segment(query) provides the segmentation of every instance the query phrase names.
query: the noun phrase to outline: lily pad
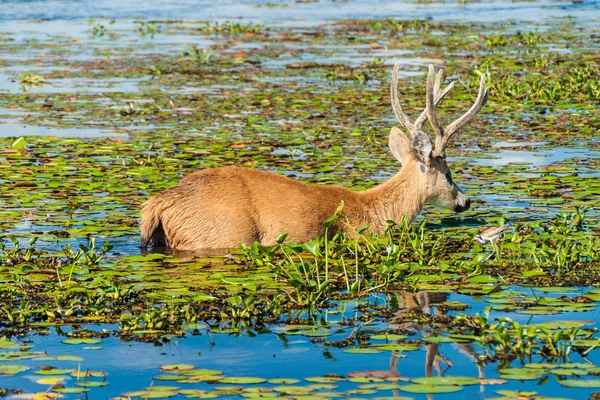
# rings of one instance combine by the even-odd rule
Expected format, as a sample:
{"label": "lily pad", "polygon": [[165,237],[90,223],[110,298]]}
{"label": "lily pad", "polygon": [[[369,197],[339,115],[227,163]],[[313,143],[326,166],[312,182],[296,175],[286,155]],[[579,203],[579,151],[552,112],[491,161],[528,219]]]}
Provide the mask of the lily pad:
{"label": "lily pad", "polygon": [[480,384],[479,379],[474,378],[470,377],[454,376],[437,376],[435,377],[424,377],[412,379],[412,382],[419,384],[426,385],[456,385],[460,386],[471,385],[476,385]]}
{"label": "lily pad", "polygon": [[267,382],[271,384],[282,385],[293,385],[299,383],[300,381],[299,379],[289,378],[276,378],[272,379],[269,379]]}
{"label": "lily pad", "polygon": [[69,374],[73,372],[73,369],[63,369],[53,368],[49,368],[47,369],[39,369],[34,372],[35,374],[42,375],[64,375]]}
{"label": "lily pad", "polygon": [[53,377],[51,378],[43,378],[36,380],[37,383],[45,385],[55,385],[64,382],[66,378],[64,377]]}
{"label": "lily pad", "polygon": [[301,395],[312,392],[311,391],[311,389],[303,386],[290,386],[284,385],[286,386],[281,386],[273,387],[272,390],[276,392],[293,395]]}
{"label": "lily pad", "polygon": [[20,373],[28,370],[32,368],[30,367],[25,365],[13,364],[0,364],[0,375],[16,375]]}
{"label": "lily pad", "polygon": [[219,382],[223,383],[230,384],[257,384],[267,382],[267,379],[255,377],[226,377],[228,378],[224,378]]}
{"label": "lily pad", "polygon": [[66,339],[62,341],[62,343],[67,344],[73,345],[86,344],[97,344],[102,342],[102,340],[101,339],[93,338],[69,338],[71,339]]}
{"label": "lily pad", "polygon": [[358,354],[376,354],[381,353],[381,350],[379,350],[375,348],[353,348],[349,349],[344,349],[343,351],[347,353]]}
{"label": "lily pad", "polygon": [[333,383],[343,381],[346,379],[344,377],[336,376],[318,376],[316,377],[308,377],[304,378],[305,380],[309,382],[320,383]]}
{"label": "lily pad", "polygon": [[52,390],[58,393],[65,394],[78,394],[82,393],[89,392],[90,389],[84,388],[75,388],[61,387],[59,388],[53,388]]}
{"label": "lily pad", "polygon": [[595,389],[600,388],[600,379],[570,379],[568,380],[559,380],[558,382],[562,385],[568,387],[576,388]]}
{"label": "lily pad", "polygon": [[394,334],[379,334],[377,335],[371,335],[370,338],[372,340],[382,340],[391,341],[402,340],[406,339],[406,336],[402,335]]}
{"label": "lily pad", "polygon": [[169,365],[164,365],[160,367],[161,371],[168,372],[173,372],[186,371],[195,369],[195,366],[190,364],[167,364]]}
{"label": "lily pad", "polygon": [[412,384],[401,386],[398,388],[402,391],[412,393],[434,394],[439,393],[450,393],[459,391],[463,388],[461,386],[451,385],[430,385]]}

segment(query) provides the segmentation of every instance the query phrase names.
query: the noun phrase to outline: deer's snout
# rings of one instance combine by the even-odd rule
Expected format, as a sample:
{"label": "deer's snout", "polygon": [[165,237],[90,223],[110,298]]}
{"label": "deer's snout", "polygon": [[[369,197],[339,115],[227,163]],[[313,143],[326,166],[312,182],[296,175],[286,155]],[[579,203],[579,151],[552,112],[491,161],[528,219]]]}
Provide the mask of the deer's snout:
{"label": "deer's snout", "polygon": [[454,211],[459,213],[468,210],[470,207],[470,203],[471,205],[470,199],[465,196],[466,200],[461,205],[461,202],[458,203],[454,210]]}

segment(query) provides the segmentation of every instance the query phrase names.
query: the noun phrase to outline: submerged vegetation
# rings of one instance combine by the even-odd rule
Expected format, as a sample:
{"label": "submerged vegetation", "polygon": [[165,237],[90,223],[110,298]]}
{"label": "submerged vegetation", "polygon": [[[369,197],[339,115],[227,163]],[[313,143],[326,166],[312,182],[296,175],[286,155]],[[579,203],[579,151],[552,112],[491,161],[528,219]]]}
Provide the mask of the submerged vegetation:
{"label": "submerged vegetation", "polygon": [[[541,398],[554,395],[557,387],[586,387],[563,396],[576,399],[600,386],[597,351],[600,342],[593,318],[600,296],[599,158],[597,103],[600,99],[598,28],[580,21],[558,19],[517,30],[512,24],[464,24],[417,20],[340,20],[310,27],[276,26],[237,22],[127,21],[99,20],[83,25],[81,37],[53,35],[37,40],[24,36],[4,38],[0,65],[18,67],[1,71],[15,81],[0,97],[0,117],[11,134],[1,138],[0,181],[5,189],[0,194],[0,371],[11,385],[0,384],[0,395],[47,390],[44,399],[90,392],[100,398],[118,396],[144,398],[242,396],[387,397],[478,390],[505,398]],[[387,154],[387,134],[394,123],[388,93],[391,63],[407,58],[399,90],[411,116],[423,109],[423,63],[442,64],[450,76],[465,76],[458,84],[474,88],[481,74],[489,75],[491,99],[473,125],[463,131],[449,150],[455,179],[477,204],[461,216],[427,208],[424,218],[411,225],[391,220],[385,235],[376,238],[357,226],[357,236],[326,235],[305,243],[287,243],[283,231],[277,246],[266,247],[250,243],[222,254],[140,254],[137,245],[139,206],[146,198],[198,168],[238,165],[269,170],[317,184],[338,184],[363,190],[392,175],[398,167]],[[251,370],[225,368],[208,357],[157,366],[142,386],[110,389],[119,380],[97,369],[85,352],[92,349],[109,358],[111,347],[148,342],[164,349],[201,339],[213,346],[228,339],[252,348],[263,337],[273,337],[287,349],[300,337],[327,360],[342,359],[350,362],[324,373],[307,371],[259,377]],[[441,349],[451,345],[474,364],[470,372],[444,374],[440,366],[453,367]],[[512,228],[494,243],[480,244],[473,240],[480,227],[502,225]],[[450,96],[441,107],[449,121],[472,103],[470,95]],[[59,338],[60,348],[78,349],[63,356],[48,350],[38,338]],[[344,223],[341,213],[325,223]],[[420,367],[403,369],[402,362]]]}

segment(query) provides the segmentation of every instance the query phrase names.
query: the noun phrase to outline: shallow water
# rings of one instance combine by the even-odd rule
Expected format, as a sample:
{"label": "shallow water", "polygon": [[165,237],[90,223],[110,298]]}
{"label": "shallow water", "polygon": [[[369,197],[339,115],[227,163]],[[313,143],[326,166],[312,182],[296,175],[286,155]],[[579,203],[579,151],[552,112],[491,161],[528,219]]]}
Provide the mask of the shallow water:
{"label": "shallow water", "polygon": [[587,0],[579,4],[568,1],[544,1],[530,2],[484,1],[457,5],[453,2],[438,2],[431,4],[421,4],[404,1],[381,0],[374,4],[356,0],[340,2],[332,1],[319,1],[303,3],[296,2],[263,0],[257,1],[240,0],[215,2],[207,1],[178,0],[165,3],[150,2],[137,0],[125,3],[112,0],[89,2],[67,1],[63,2],[42,0],[22,2],[18,1],[4,0],[0,2],[5,11],[0,18],[7,21],[36,19],[47,20],[98,18],[151,18],[209,20],[224,19],[243,19],[261,23],[272,22],[287,24],[296,20],[305,21],[313,24],[332,19],[355,18],[431,18],[439,20],[492,21],[516,20],[523,21],[537,21],[553,17],[562,17],[566,14],[583,18],[594,18],[600,15],[598,0]]}
{"label": "shallow water", "polygon": [[[393,352],[386,351],[376,354],[349,354],[338,348],[311,343],[310,338],[290,331],[284,326],[271,326],[268,331],[245,334],[208,334],[206,326],[199,325],[195,334],[188,333],[185,338],[177,338],[166,345],[130,342],[124,343],[114,337],[104,338],[98,350],[82,350],[83,345],[66,345],[61,342],[70,327],[48,328],[48,334],[27,336],[30,351],[45,351],[50,356],[82,356],[84,361],[51,361],[19,360],[17,364],[30,365],[33,369],[14,377],[4,377],[2,383],[5,388],[30,386],[42,391],[45,387],[31,382],[42,377],[32,374],[39,365],[50,365],[58,368],[107,372],[106,387],[91,388],[90,398],[109,398],[134,390],[163,385],[174,386],[184,389],[218,390],[227,385],[214,383],[184,384],[176,382],[151,380],[153,376],[161,375],[160,367],[167,364],[191,364],[197,368],[221,370],[225,376],[250,376],[268,379],[287,378],[303,379],[309,377],[323,376],[333,371],[341,375],[362,371],[392,371],[405,378],[417,378],[425,375],[426,351],[410,351],[395,359]],[[477,344],[463,344],[443,343],[438,345],[423,345],[421,350],[436,351],[444,357],[443,368],[445,376],[470,376],[488,379],[498,378],[497,363],[481,368],[477,367],[476,358],[483,351]],[[354,301],[346,301],[320,314],[321,328],[334,333],[326,338],[331,341],[347,338],[355,327],[339,325],[343,320],[358,315]],[[531,390],[531,382],[514,380],[502,385],[481,385],[465,386],[460,393],[460,398],[489,398],[498,390]],[[568,397],[587,398],[594,389],[565,389],[558,384],[554,376],[549,379],[541,382],[534,388],[539,395],[553,397],[557,391]],[[555,320],[557,316],[535,316],[491,311],[490,318],[509,317],[522,324],[535,324]],[[471,306],[470,313],[482,313],[485,304],[466,295],[450,294],[445,300],[462,302]],[[562,313],[560,320],[598,320],[598,310],[584,313]],[[325,392],[344,392],[355,389],[363,383],[335,382],[336,389],[319,390]],[[592,353],[587,361],[575,355],[571,356],[571,362],[600,362],[596,353]],[[385,326],[377,323],[361,327],[365,334]],[[457,398],[458,393],[434,395],[437,400]],[[376,393],[365,396],[391,396],[394,392],[390,390],[380,390]],[[114,326],[81,326],[96,331],[104,329],[113,330]],[[264,383],[250,386],[270,389],[281,385]],[[67,376],[64,383],[68,387],[73,387],[77,379]],[[386,297],[370,298],[371,302],[385,305]],[[416,336],[429,337],[428,329],[424,327],[422,333]],[[529,292],[528,288],[512,287],[516,291]],[[537,293],[554,299],[560,295]],[[581,290],[559,294],[580,294]],[[419,329],[418,325],[407,324],[414,329]],[[519,362],[512,362],[513,367],[519,367]],[[427,397],[409,394],[418,399]]]}
{"label": "shallow water", "polygon": [[[4,388],[30,386],[42,390],[45,386],[32,383],[41,376],[32,374],[39,365],[50,365],[58,368],[107,372],[108,387],[91,388],[90,396],[94,398],[110,398],[134,390],[163,385],[174,386],[184,389],[218,390],[225,384],[183,384],[176,382],[151,380],[153,376],[161,375],[160,367],[167,364],[191,364],[197,368],[221,370],[225,376],[250,376],[268,379],[281,378],[293,378],[301,380],[308,377],[323,376],[333,371],[341,375],[361,371],[392,371],[405,378],[416,378],[426,375],[425,351],[411,351],[396,359],[391,352],[384,351],[378,354],[348,354],[341,349],[311,343],[309,337],[291,333],[284,327],[270,326],[271,332],[257,332],[251,335],[209,334],[201,324],[195,335],[187,334],[185,338],[177,338],[165,345],[130,342],[125,344],[115,337],[104,338],[98,350],[82,350],[83,345],[66,345],[61,342],[70,327],[48,328],[48,334],[43,336],[34,335],[27,337],[30,351],[45,351],[50,356],[82,356],[84,361],[52,361],[18,360],[19,364],[30,366],[34,369],[14,377],[3,377]],[[444,358],[444,374],[450,376],[473,376],[488,379],[498,378],[496,363],[483,368],[477,367],[476,358],[482,349],[474,344],[461,344],[443,343],[438,345],[425,345],[421,349],[437,350]],[[356,302],[346,301],[321,314],[321,327],[335,333],[326,339],[333,340],[348,338],[354,328],[340,325],[343,320],[358,315],[354,308]],[[460,393],[460,398],[489,398],[498,390],[531,390],[531,382],[514,380],[502,385],[481,385],[465,386]],[[553,397],[557,391],[568,397],[586,398],[594,389],[563,389],[551,375],[548,380],[539,383],[535,388],[539,395]],[[556,320],[556,316],[534,316],[511,313],[491,312],[490,318],[509,317],[522,324],[533,324]],[[469,296],[450,294],[446,301],[459,301],[472,306],[471,312],[482,313],[484,304]],[[584,313],[563,313],[560,320],[598,320],[598,310]],[[321,392],[344,392],[355,389],[362,384],[344,381],[334,383],[338,387]],[[574,355],[571,362],[600,362],[595,353],[586,361]],[[366,396],[392,396],[394,392],[390,390],[381,390]],[[457,398],[458,393],[434,395],[437,400]],[[383,327],[380,323],[362,327],[364,333]],[[104,329],[113,330],[113,326],[82,326],[97,331]],[[77,382],[74,377],[66,377],[65,385],[70,388]],[[252,386],[270,389],[281,385],[266,383]],[[381,297],[370,302],[385,304],[387,298]],[[526,288],[512,287],[517,291],[528,292]],[[429,335],[426,327],[423,333],[425,337]],[[426,395],[415,395],[418,400]],[[518,361],[512,364],[518,368]]]}
{"label": "shallow water", "polygon": [[18,123],[14,123],[10,124],[0,124],[0,137],[7,138],[24,136],[61,137],[65,138],[74,137],[82,138],[101,137],[118,137],[122,138],[127,136],[126,134],[122,133],[108,131],[104,129],[94,128],[73,128],[71,129],[47,127],[31,125],[26,125]]}
{"label": "shallow water", "polygon": [[[472,161],[476,164],[484,166],[504,166],[510,164],[519,164],[530,165],[535,167],[553,164],[570,160],[581,159],[595,159],[600,158],[600,153],[586,148],[579,148],[575,147],[561,148],[543,149],[535,151],[511,150],[507,150],[508,146],[496,146],[502,149],[495,153],[489,153],[490,158],[484,158],[476,159]],[[532,146],[535,144],[527,144]],[[485,155],[484,151],[481,155]]]}
{"label": "shallow water", "polygon": [[[125,57],[130,46],[134,55],[144,55],[156,63],[156,54],[178,54],[191,43],[205,49],[219,41],[175,32],[141,37],[130,34],[136,20],[232,21],[251,22],[273,26],[311,27],[341,19],[396,18],[486,22],[511,20],[516,22],[507,32],[544,30],[553,21],[571,17],[584,25],[597,23],[600,13],[600,1],[585,0],[581,5],[568,1],[517,2],[486,1],[461,4],[446,2],[427,4],[384,0],[374,3],[357,0],[308,2],[226,1],[121,2],[29,1],[0,1],[0,38],[9,37],[24,47],[16,54],[1,54],[0,83],[1,93],[47,94],[49,104],[57,94],[108,94],[96,111],[106,108],[117,114],[123,102],[135,101],[137,109],[177,94],[231,98],[240,85],[215,80],[198,85],[180,86],[148,77],[51,79],[40,87],[23,86],[15,79],[21,71],[53,72],[52,67],[28,63],[46,56],[55,61],[86,62],[111,59],[111,47]],[[155,343],[125,342],[112,335],[102,340],[101,349],[86,350],[84,345],[66,345],[61,342],[72,327],[49,327],[46,335],[30,334],[14,341],[30,340],[31,350],[47,352],[49,356],[71,355],[83,357],[84,361],[34,360],[7,361],[0,359],[0,363],[24,364],[33,368],[15,376],[1,376],[0,388],[24,388],[29,392],[47,390],[49,385],[37,383],[36,367],[48,366],[107,372],[108,386],[91,388],[88,398],[111,398],[133,390],[165,385],[211,391],[229,385],[213,383],[182,384],[157,380],[162,364],[185,363],[201,368],[222,370],[227,377],[246,376],[301,379],[333,373],[343,375],[358,371],[393,371],[405,379],[426,376],[426,354],[438,346],[422,345],[418,351],[406,351],[396,360],[390,350],[374,354],[352,354],[335,347],[311,342],[312,337],[290,330],[283,324],[268,324],[262,332],[243,328],[240,334],[209,333],[206,324],[189,327],[184,338],[158,339]],[[468,179],[474,167],[489,167],[498,174],[510,174],[537,182],[546,172],[528,172],[550,166],[569,167],[584,159],[593,165],[580,169],[580,177],[594,178],[598,173],[593,164],[600,156],[592,135],[585,148],[580,142],[548,146],[546,142],[508,142],[505,135],[472,154],[469,149],[449,159],[468,171],[461,185],[474,200],[482,200],[467,217],[425,211],[425,215],[434,215],[433,230],[459,226],[472,230],[477,226],[487,224],[489,216],[528,220],[551,216],[570,205],[558,195],[548,200],[482,185],[479,179]],[[118,115],[107,120],[122,123],[117,127],[95,120],[94,115],[60,115],[72,123],[67,127],[36,119],[45,113],[26,114],[22,109],[1,108],[0,138],[37,137],[81,138],[88,148],[84,154],[69,154],[73,142],[62,141],[42,155],[52,160],[66,150],[66,168],[71,157],[89,157],[93,166],[77,178],[99,182],[91,174],[97,166],[112,164],[96,147],[112,150],[123,166],[142,167],[146,156],[161,154],[146,137],[201,138],[206,148],[221,142],[220,133],[185,127],[195,109],[164,106],[161,111],[182,115],[176,127],[154,120],[151,113],[120,121]],[[442,60],[404,50],[361,44],[336,45],[326,42],[314,45],[286,44],[284,51],[307,50],[298,54],[262,58],[262,67],[277,72],[298,62],[318,62],[358,67],[381,57],[382,65],[391,65],[397,57],[404,60],[403,78],[419,78],[421,65]],[[56,220],[47,217],[53,215],[53,199],[42,198],[21,207],[10,206],[10,211],[27,215],[6,230],[17,235],[22,248],[36,232],[62,231],[125,217],[137,218],[142,188],[129,188],[133,193],[124,204],[117,201],[112,209],[67,216],[61,207]],[[320,159],[329,166],[322,172],[303,169],[317,160],[313,146],[290,144],[259,131],[256,135],[265,147],[264,155],[280,162],[273,168],[280,173],[312,181],[334,172],[333,181],[354,172],[355,167],[370,171],[363,180],[381,181],[396,171],[382,166],[369,154],[361,160]],[[405,395],[419,399],[484,399],[498,396],[496,390],[533,390],[546,397],[588,398],[595,389],[566,389],[550,374],[549,379],[465,386],[460,392],[430,396],[383,390],[373,393],[352,393],[361,383],[344,381],[318,392],[344,392],[343,396],[377,397]],[[330,342],[350,337],[356,329],[368,334],[381,329],[398,328],[397,323],[346,321],[360,315],[355,301],[333,302],[333,308],[315,311],[319,329],[328,329]],[[484,349],[475,344],[440,343],[438,350],[445,358],[433,375],[498,378],[499,361],[479,368],[475,359]],[[248,69],[249,77],[241,91],[261,92],[265,88],[259,84],[311,87],[314,93],[325,96],[347,82],[327,83],[323,76],[310,76],[301,72],[290,76],[265,76]],[[507,317],[524,325],[560,320],[589,320],[590,328],[600,319],[596,307],[593,311],[532,315],[491,310],[490,320]],[[106,260],[117,263],[122,256],[141,254],[136,227],[123,234],[93,234],[101,242],[107,239],[114,247]],[[198,142],[165,143],[169,148],[186,147],[202,151],[186,159],[187,163],[216,156],[219,150],[231,156],[230,144],[246,140],[244,130],[232,131],[225,146],[216,151],[193,148]],[[76,232],[66,240],[43,236],[35,246],[48,252],[59,251],[65,243],[75,248],[87,244],[86,233]],[[112,29],[122,35],[116,42],[104,37],[90,37],[90,18],[118,18]],[[442,301],[467,303],[466,314],[485,314],[488,297],[449,293]],[[70,52],[46,55],[44,48],[28,48],[27,44],[58,38],[74,41]],[[306,114],[264,118],[270,124],[284,126],[301,123]],[[377,294],[363,301],[397,310],[392,295]],[[569,361],[600,364],[599,351],[591,351],[587,360],[573,352]],[[432,328],[409,323],[406,327],[416,332],[412,339],[430,336]],[[118,332],[119,325],[76,325],[94,331]],[[265,45],[241,43],[228,49],[246,51],[265,49]],[[574,296],[587,292],[588,288],[576,288],[563,294],[533,294],[553,298],[565,295]],[[226,110],[228,117],[261,115],[255,110]],[[170,179],[183,173],[166,162],[163,166]],[[88,191],[95,201],[109,192],[83,188],[77,194]],[[363,142],[352,142],[346,149],[362,155]],[[150,86],[163,90],[164,98],[150,98]],[[510,287],[526,296],[533,295],[529,287]],[[205,121],[205,126],[229,126],[224,121]],[[32,157],[28,162],[44,172],[42,162]],[[32,192],[5,191],[18,197],[36,194]],[[127,179],[137,180],[141,172],[133,168]],[[76,379],[68,376],[64,385],[74,387]],[[4,184],[23,178],[8,174]],[[240,397],[240,393],[227,392],[219,397]],[[254,385],[271,389],[278,385],[269,383]],[[321,136],[337,134],[325,128]],[[109,142],[95,142],[95,138],[111,138]],[[423,311],[436,314],[435,305]],[[385,129],[394,121],[388,114]],[[358,112],[356,118],[371,117]],[[489,122],[501,125],[493,116]],[[143,159],[132,160],[139,152]],[[381,85],[376,79],[368,85]],[[137,146],[132,152],[127,143]],[[589,211],[597,219],[597,210]],[[524,170],[510,170],[523,165]]]}

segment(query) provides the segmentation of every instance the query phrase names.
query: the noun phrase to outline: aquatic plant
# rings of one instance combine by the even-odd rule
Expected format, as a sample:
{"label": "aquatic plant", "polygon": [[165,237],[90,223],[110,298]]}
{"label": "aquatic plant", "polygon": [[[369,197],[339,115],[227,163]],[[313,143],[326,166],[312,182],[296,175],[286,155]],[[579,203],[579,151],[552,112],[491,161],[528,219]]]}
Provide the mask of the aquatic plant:
{"label": "aquatic plant", "polygon": [[214,50],[210,49],[200,49],[196,46],[188,46],[186,50],[180,54],[184,57],[190,60],[196,64],[196,65],[200,65],[208,63]]}
{"label": "aquatic plant", "polygon": [[153,38],[157,33],[161,33],[163,28],[162,26],[154,21],[147,22],[145,21],[140,21],[137,27],[137,29],[138,33],[142,36],[149,36]]}
{"label": "aquatic plant", "polygon": [[[598,148],[594,134],[600,127],[595,107],[600,94],[595,26],[560,18],[534,25],[450,23],[431,20],[347,20],[315,26],[250,26],[209,22],[147,21],[111,24],[109,19],[93,23],[88,37],[4,32],[1,62],[17,90],[6,89],[0,98],[0,116],[13,137],[0,139],[4,149],[0,155],[0,229],[7,234],[0,243],[0,375],[11,377],[12,385],[41,396],[97,396],[130,394],[144,397],[294,395],[390,396],[401,391],[460,391],[466,396],[476,395],[532,398],[553,395],[577,398],[590,395],[597,385],[597,351],[600,345],[593,319],[600,295],[598,224]],[[356,226],[358,236],[324,235],[307,244],[281,243],[270,248],[231,249],[228,255],[137,254],[137,214],[141,200],[195,169],[236,164],[292,175],[306,182],[368,188],[397,171],[393,161],[379,158],[389,130],[389,64],[399,51],[409,58],[433,60],[452,75],[467,77],[456,84],[475,85],[484,73],[490,78],[492,102],[483,120],[461,134],[463,145],[448,152],[467,191],[477,202],[461,219],[426,208],[427,221],[390,223],[384,235],[377,237]],[[232,367],[223,371],[205,368],[218,354],[204,352],[234,343],[256,358],[255,343],[262,338],[279,349],[307,352],[344,365],[385,366],[386,371],[333,372],[336,376],[251,377],[247,384]],[[191,354],[192,364],[155,365],[154,384],[120,390],[118,371],[95,371],[93,360],[126,348],[177,352],[191,342],[202,354]],[[408,61],[399,80],[409,114],[420,107],[423,95],[420,68]],[[509,225],[514,229],[496,242],[497,254],[472,240],[479,226]],[[182,44],[214,43],[214,53],[205,63],[181,54]],[[19,91],[20,77],[28,72],[52,83]],[[474,99],[460,96],[445,101],[450,119]],[[185,40],[155,44],[151,39],[154,28],[167,35],[185,36]],[[472,362],[473,376],[461,376],[464,362]],[[555,391],[558,386],[572,388],[564,395]],[[119,33],[121,40],[105,44]],[[422,376],[428,367],[434,376]]]}
{"label": "aquatic plant", "polygon": [[107,22],[103,21],[104,20],[97,21],[94,19],[90,19],[89,23],[92,27],[91,32],[93,36],[98,37],[102,37],[106,35],[112,38],[116,35],[112,32],[112,27],[115,23],[115,19],[112,19]]}
{"label": "aquatic plant", "polygon": [[36,86],[40,86],[45,85],[46,81],[43,76],[40,75],[32,72],[24,72],[18,77],[19,82],[25,85]]}

